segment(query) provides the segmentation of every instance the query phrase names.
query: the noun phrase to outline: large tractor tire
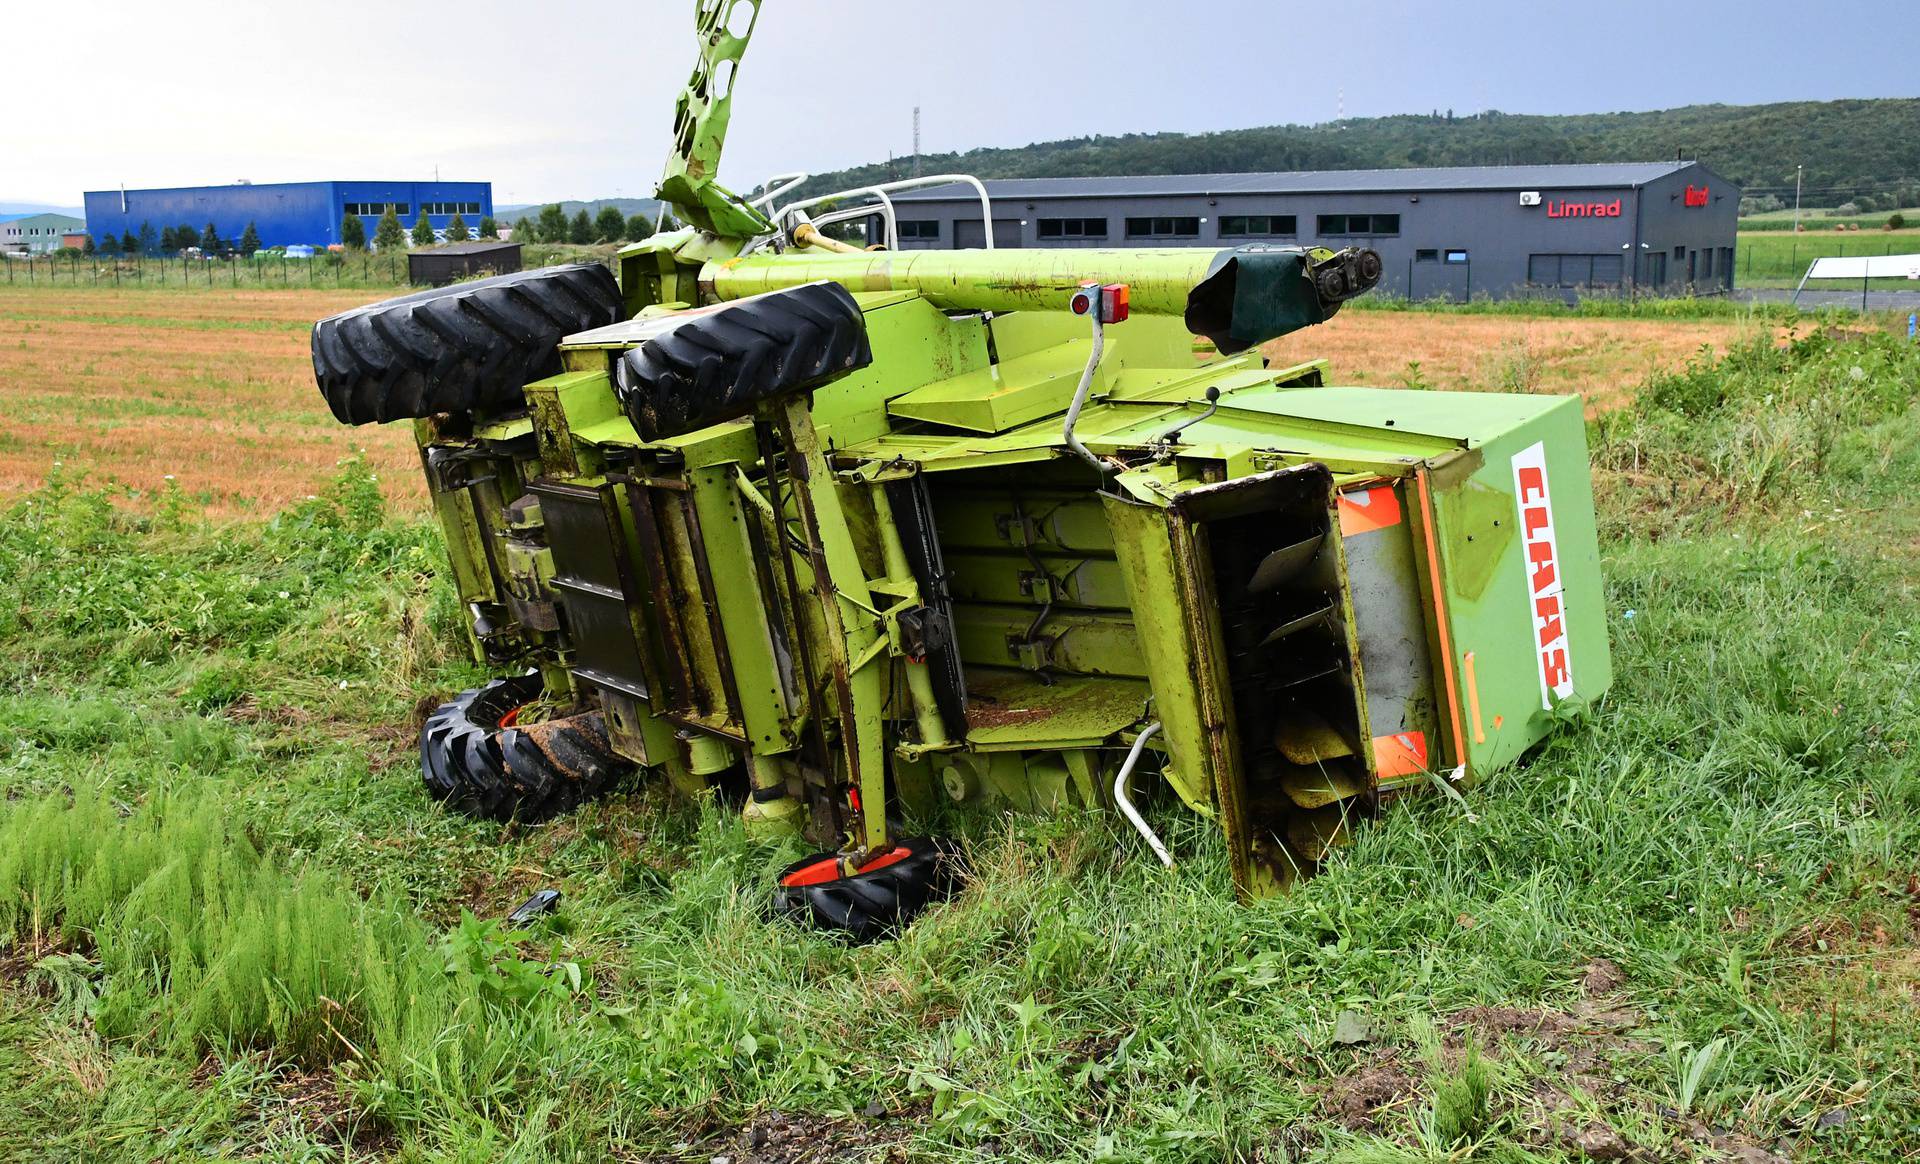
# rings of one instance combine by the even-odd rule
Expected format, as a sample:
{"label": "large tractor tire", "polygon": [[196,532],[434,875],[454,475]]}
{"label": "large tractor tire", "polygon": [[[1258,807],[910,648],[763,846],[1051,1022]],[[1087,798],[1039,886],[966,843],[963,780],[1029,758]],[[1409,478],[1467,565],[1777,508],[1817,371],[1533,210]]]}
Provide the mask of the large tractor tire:
{"label": "large tractor tire", "polygon": [[927,907],[951,896],[964,880],[964,867],[955,848],[933,838],[906,838],[895,841],[894,848],[848,876],[835,853],[817,853],[783,869],[775,879],[774,914],[797,923],[838,933],[860,944],[895,935]]}
{"label": "large tractor tire", "polygon": [[560,372],[559,340],[566,335],[622,321],[625,309],[613,274],[600,264],[577,264],[536,269],[438,288],[369,305],[322,320],[313,329],[311,347],[316,380],[334,416],[343,423],[355,425],[452,413],[506,410],[521,404],[524,384]]}
{"label": "large tractor tire", "polygon": [[602,714],[594,711],[522,726],[516,722],[521,707],[539,698],[543,689],[538,674],[496,681],[461,693],[438,707],[427,719],[419,738],[423,778],[430,793],[463,814],[493,820],[537,823],[568,812],[586,801],[608,793],[633,771],[634,765],[611,750]]}
{"label": "large tractor tire", "polygon": [[850,292],[838,284],[822,282],[775,290],[743,299],[662,318],[659,333],[623,354],[615,368],[615,386],[630,420],[647,440],[671,437],[747,415],[763,400],[807,390],[871,364],[873,358],[862,311]]}

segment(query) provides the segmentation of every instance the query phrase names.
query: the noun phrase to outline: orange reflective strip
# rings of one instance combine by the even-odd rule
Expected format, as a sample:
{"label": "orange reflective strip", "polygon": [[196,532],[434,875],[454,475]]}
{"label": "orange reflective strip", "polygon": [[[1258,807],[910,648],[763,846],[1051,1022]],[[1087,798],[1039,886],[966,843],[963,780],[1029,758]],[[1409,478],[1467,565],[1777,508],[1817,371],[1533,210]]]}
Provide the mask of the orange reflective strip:
{"label": "orange reflective strip", "polygon": [[1468,650],[1463,659],[1463,667],[1467,693],[1469,713],[1473,723],[1473,739],[1476,744],[1484,744],[1486,739],[1481,714],[1474,660],[1474,652]]}
{"label": "orange reflective strip", "polygon": [[1467,759],[1458,688],[1456,678],[1440,563],[1435,534],[1435,525],[1429,481],[1429,470],[1423,467],[1416,474],[1421,505],[1423,532],[1427,554],[1441,651],[1449,715],[1455,747],[1455,762],[1464,765]]}

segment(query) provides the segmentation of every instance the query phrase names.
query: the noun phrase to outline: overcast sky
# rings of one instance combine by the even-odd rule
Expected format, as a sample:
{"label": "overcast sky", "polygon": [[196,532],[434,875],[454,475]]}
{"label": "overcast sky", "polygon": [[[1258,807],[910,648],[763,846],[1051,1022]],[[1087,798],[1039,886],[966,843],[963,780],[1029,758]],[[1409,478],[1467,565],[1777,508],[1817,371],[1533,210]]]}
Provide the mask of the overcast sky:
{"label": "overcast sky", "polygon": [[[1907,4],[1702,0],[1280,3],[1131,0],[1067,4],[1030,0],[767,0],[738,80],[723,182],[743,190],[776,170],[823,170],[910,153],[912,107],[922,107],[922,147],[931,152],[1104,133],[1212,130],[1335,118],[1447,109],[1547,113],[1658,109],[1683,104],[1920,95],[1920,28]],[[0,103],[10,127],[0,151],[0,199],[75,205],[84,189],[350,178],[491,179],[497,204],[651,193],[666,152],[673,97],[694,61],[693,0],[563,3],[229,0],[88,0],[36,11],[50,30],[14,41],[0,70]]]}

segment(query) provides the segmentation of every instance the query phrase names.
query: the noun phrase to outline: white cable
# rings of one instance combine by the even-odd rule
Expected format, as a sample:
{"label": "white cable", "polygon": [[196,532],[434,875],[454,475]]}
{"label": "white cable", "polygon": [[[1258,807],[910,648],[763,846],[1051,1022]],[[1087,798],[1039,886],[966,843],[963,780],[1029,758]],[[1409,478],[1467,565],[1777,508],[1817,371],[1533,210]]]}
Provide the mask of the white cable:
{"label": "white cable", "polygon": [[1093,467],[1103,480],[1108,472],[1107,466],[1080,442],[1073,431],[1080,413],[1088,397],[1093,379],[1103,353],[1104,331],[1096,303],[1089,313],[1092,319],[1093,340],[1089,358],[1064,421],[1063,440],[1070,450]]}
{"label": "white cable", "polygon": [[1171,868],[1175,863],[1166,847],[1128,798],[1126,784],[1149,739],[1161,730],[1162,723],[1155,721],[1143,729],[1137,737],[1114,782],[1113,793],[1117,805],[1124,816],[1148,843],[1163,866]]}

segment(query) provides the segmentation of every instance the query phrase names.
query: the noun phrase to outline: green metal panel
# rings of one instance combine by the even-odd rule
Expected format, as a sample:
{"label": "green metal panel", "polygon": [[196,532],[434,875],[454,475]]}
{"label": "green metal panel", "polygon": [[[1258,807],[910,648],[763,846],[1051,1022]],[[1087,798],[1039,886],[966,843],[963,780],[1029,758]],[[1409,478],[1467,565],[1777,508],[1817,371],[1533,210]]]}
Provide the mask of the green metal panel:
{"label": "green metal panel", "polygon": [[724,648],[750,750],[762,754],[785,752],[799,742],[775,654],[769,611],[774,608],[762,591],[741,496],[735,484],[739,466],[727,464],[691,470],[687,478],[699,523],[700,537],[713,590],[711,598],[724,631]]}
{"label": "green metal panel", "polygon": [[969,747],[982,751],[1044,749],[1099,746],[1138,721],[1149,699],[1148,685],[1140,680],[1106,677],[1061,676],[1046,684],[1026,672],[976,668],[969,672],[969,723],[966,741]]}
{"label": "green metal panel", "polygon": [[[1432,500],[1462,731],[1466,734],[1470,775],[1478,775],[1514,760],[1552,728],[1552,706],[1564,699],[1592,701],[1611,684],[1611,668],[1581,402],[1577,398],[1501,397],[1523,421],[1479,444],[1449,475],[1444,469],[1433,475]],[[1563,683],[1553,669],[1563,664],[1568,669]],[[1550,674],[1558,691],[1546,690]]]}
{"label": "green metal panel", "polygon": [[1215,654],[1200,642],[1206,628],[1187,618],[1187,587],[1175,558],[1172,527],[1165,509],[1107,494],[1101,500],[1114,532],[1119,562],[1126,582],[1154,703],[1151,715],[1162,723],[1169,756],[1162,774],[1184,802],[1195,811],[1211,814],[1216,776],[1212,739],[1225,728],[1217,698],[1203,692],[1200,671]]}

